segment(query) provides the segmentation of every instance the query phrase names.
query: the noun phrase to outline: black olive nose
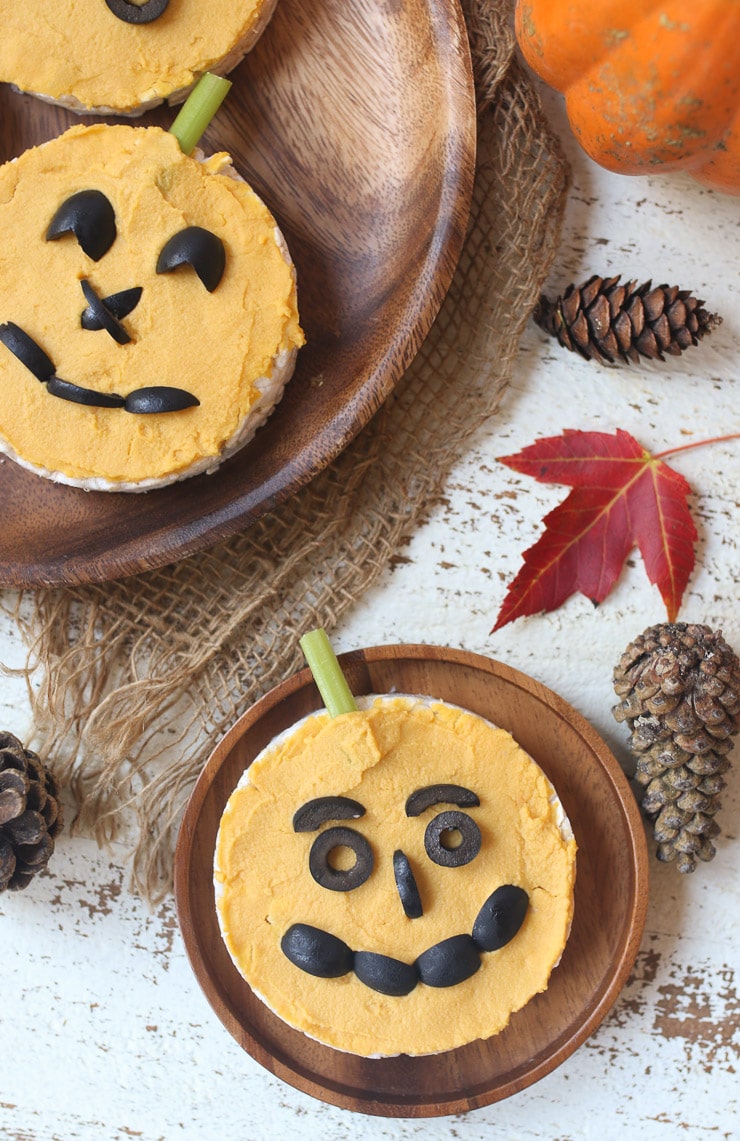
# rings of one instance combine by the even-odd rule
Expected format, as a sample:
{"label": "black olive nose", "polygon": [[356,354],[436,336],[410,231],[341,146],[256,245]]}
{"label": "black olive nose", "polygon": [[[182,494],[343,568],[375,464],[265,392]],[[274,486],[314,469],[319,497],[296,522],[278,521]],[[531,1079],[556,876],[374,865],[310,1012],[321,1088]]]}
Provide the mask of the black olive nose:
{"label": "black olive nose", "polygon": [[82,278],[81,284],[87,305],[81,315],[81,324],[83,328],[96,331],[104,329],[120,344],[126,344],[132,339],[120,323],[121,319],[129,315],[137,305],[143,292],[142,287],[136,286],[101,299],[88,279]]}
{"label": "black olive nose", "polygon": [[421,898],[411,865],[404,851],[396,850],[393,856],[393,863],[396,886],[406,916],[413,919],[421,917],[423,913]]}

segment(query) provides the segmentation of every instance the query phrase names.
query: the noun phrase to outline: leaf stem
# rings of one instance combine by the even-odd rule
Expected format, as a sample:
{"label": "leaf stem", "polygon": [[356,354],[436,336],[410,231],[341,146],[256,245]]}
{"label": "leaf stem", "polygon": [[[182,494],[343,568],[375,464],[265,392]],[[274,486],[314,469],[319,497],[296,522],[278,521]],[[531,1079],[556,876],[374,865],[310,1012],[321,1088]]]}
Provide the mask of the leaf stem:
{"label": "leaf stem", "polygon": [[207,72],[202,75],[189,95],[169,129],[176,137],[184,154],[190,155],[232,86],[231,81],[222,77]]}
{"label": "leaf stem", "polygon": [[653,453],[653,459],[659,459],[682,452],[709,445],[719,443],[736,439],[740,439],[740,433],[734,433],[726,435],[709,438],[694,442],[673,447],[658,453]]}
{"label": "leaf stem", "polygon": [[319,628],[305,634],[300,640],[300,645],[326,707],[331,717],[357,710],[357,705],[342,671],[324,628]]}

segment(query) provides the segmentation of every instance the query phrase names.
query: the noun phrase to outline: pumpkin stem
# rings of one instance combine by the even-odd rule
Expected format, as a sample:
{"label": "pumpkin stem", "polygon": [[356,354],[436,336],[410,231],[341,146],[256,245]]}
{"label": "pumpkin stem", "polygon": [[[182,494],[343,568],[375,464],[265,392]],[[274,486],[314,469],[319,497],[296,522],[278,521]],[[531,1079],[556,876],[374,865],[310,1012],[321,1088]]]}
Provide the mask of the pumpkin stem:
{"label": "pumpkin stem", "polygon": [[331,717],[357,710],[357,706],[324,628],[319,628],[305,634],[300,640],[300,645],[326,707]]}
{"label": "pumpkin stem", "polygon": [[184,154],[190,155],[232,86],[231,81],[219,76],[206,72],[201,76],[177,115],[170,128],[170,133],[175,135]]}

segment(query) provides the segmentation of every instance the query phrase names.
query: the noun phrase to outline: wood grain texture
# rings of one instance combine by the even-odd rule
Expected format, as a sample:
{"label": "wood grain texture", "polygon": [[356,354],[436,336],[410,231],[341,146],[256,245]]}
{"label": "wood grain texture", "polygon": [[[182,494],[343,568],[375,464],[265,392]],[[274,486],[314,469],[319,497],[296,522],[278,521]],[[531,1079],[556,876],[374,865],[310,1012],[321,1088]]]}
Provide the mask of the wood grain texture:
{"label": "wood grain texture", "polygon": [[626,981],[639,948],[647,907],[647,850],[638,808],[619,765],[590,725],[557,695],[529,677],[498,662],[463,651],[416,645],[377,647],[341,655],[339,659],[354,694],[391,691],[427,694],[461,705],[509,730],[551,778],[572,824],[579,848],[573,927],[566,949],[547,990],[514,1015],[508,1027],[494,1038],[432,1057],[365,1059],[339,1052],[306,1038],[272,1014],[237,973],[219,936],[211,877],[215,839],[222,811],[243,770],[275,735],[322,704],[308,670],[289,678],[246,712],[214,750],[192,794],[181,827],[176,855],[175,890],[178,918],[189,959],[208,1000],[236,1041],[266,1068],[304,1092],[335,1105],[375,1115],[417,1117],[458,1113],[498,1101],[536,1082],[566,1059],[602,1022]]}
{"label": "wood grain texture", "polygon": [[[381,405],[409,364],[434,319],[454,272],[467,225],[475,161],[475,104],[465,24],[456,0],[408,0],[404,5],[375,0],[281,0],[271,23],[254,50],[231,75],[234,87],[203,140],[204,150],[229,150],[237,168],[264,199],[282,227],[297,268],[301,319],[308,340],[282,402],[249,446],[216,473],[143,495],[90,493],[53,484],[7,461],[0,463],[4,526],[0,534],[0,585],[12,586],[103,581],[170,563],[241,530],[307,482],[337,456]],[[6,161],[83,119],[7,88],[0,88],[0,161]],[[169,126],[174,112],[164,107],[136,121]]]}

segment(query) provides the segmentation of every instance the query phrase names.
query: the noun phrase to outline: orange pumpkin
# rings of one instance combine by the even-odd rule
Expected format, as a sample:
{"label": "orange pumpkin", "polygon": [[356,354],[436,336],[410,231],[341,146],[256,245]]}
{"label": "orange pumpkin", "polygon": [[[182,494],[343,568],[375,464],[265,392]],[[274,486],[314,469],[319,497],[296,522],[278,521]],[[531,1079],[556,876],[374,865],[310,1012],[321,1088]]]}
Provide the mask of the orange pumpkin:
{"label": "orange pumpkin", "polygon": [[516,33],[521,50],[533,70],[549,85],[564,94],[570,124],[583,149],[600,165],[621,174],[643,174],[655,171],[685,170],[704,184],[731,194],[740,194],[740,0],[611,0],[516,0]]}

